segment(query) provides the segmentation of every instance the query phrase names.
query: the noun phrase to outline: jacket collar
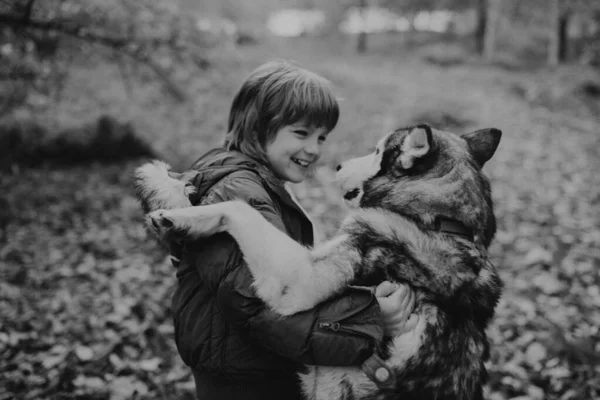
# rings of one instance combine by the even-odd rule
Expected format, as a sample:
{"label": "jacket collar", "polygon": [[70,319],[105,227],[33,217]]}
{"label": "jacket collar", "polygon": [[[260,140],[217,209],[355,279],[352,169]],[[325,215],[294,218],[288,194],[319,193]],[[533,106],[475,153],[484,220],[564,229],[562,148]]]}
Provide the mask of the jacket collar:
{"label": "jacket collar", "polygon": [[[270,169],[256,160],[238,151],[233,150],[229,151],[223,148],[216,148],[206,153],[202,156],[192,165],[192,169],[197,170],[201,170],[213,175],[212,179],[207,179],[207,189],[219,180],[225,175],[232,172],[245,169],[253,171],[258,174],[267,185],[269,190],[273,193],[286,205],[298,211],[308,219],[307,215],[294,200],[290,194],[286,189],[283,181],[276,177]],[[200,188],[200,196],[204,190]]]}

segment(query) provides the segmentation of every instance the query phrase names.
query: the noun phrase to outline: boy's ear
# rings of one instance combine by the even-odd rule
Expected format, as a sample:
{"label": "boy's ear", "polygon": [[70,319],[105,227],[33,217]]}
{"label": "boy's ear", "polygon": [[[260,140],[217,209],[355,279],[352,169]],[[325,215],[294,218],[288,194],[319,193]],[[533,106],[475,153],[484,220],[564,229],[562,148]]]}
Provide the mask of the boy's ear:
{"label": "boy's ear", "polygon": [[404,169],[408,169],[412,167],[416,159],[423,157],[428,154],[432,147],[433,143],[433,137],[431,129],[428,125],[423,124],[417,126],[409,131],[402,144],[400,158],[401,164]]}
{"label": "boy's ear", "polygon": [[487,128],[460,135],[465,140],[472,155],[481,168],[493,156],[499,144],[502,134],[501,130],[494,128]]}

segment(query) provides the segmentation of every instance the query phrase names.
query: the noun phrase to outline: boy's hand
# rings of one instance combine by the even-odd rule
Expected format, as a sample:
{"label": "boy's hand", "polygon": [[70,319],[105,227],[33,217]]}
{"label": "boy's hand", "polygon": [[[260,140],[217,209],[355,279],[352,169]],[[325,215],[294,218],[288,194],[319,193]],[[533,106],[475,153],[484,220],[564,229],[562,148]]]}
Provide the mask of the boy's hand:
{"label": "boy's hand", "polygon": [[384,281],[376,287],[375,294],[381,310],[385,333],[390,336],[398,336],[415,328],[419,318],[416,314],[411,314],[414,308],[415,302],[415,298],[414,291],[407,285],[402,285],[394,283],[388,281]]}

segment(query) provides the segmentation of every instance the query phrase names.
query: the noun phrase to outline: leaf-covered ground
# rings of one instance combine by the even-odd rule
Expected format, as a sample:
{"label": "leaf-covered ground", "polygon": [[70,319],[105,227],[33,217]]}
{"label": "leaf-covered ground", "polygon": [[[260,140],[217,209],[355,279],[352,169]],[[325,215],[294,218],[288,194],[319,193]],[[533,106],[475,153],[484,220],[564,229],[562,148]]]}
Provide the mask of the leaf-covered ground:
{"label": "leaf-covered ground", "polygon": [[[342,118],[314,178],[296,187],[299,197],[326,235],[333,233],[345,210],[332,183],[332,164],[367,151],[379,135],[394,126],[420,121],[457,130],[494,126],[505,131],[499,150],[485,169],[492,181],[499,230],[491,252],[505,282],[505,291],[489,333],[492,345],[488,399],[515,399],[600,399],[600,142],[598,113],[600,103],[577,90],[581,82],[600,79],[594,72],[573,65],[554,71],[507,72],[495,67],[471,63],[446,69],[424,62],[419,53],[397,50],[392,56],[375,47],[370,55],[355,56],[349,43],[312,43],[306,39],[245,48],[213,57],[213,68],[189,85],[196,99],[183,107],[167,103],[152,86],[143,86],[127,98],[115,72],[106,66],[74,70],[64,100],[52,110],[37,113],[36,118],[58,124],[85,123],[102,112],[133,120],[139,133],[149,139],[168,161],[181,168],[221,139],[231,96],[245,75],[262,61],[275,57],[292,58],[333,80],[341,98]],[[142,160],[116,165],[88,165],[69,168],[19,169],[0,175],[0,399],[157,399],[192,398],[193,384],[174,347],[170,300],[176,280],[163,252],[147,237],[131,187],[131,172]]]}

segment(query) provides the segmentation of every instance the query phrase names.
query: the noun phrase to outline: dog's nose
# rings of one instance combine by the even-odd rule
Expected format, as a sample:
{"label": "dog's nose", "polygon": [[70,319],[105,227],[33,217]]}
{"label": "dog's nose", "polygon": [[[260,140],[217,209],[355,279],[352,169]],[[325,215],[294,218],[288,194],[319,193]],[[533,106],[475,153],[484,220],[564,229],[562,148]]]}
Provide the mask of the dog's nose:
{"label": "dog's nose", "polygon": [[336,171],[338,171],[342,168],[341,164],[338,164],[336,168]]}

